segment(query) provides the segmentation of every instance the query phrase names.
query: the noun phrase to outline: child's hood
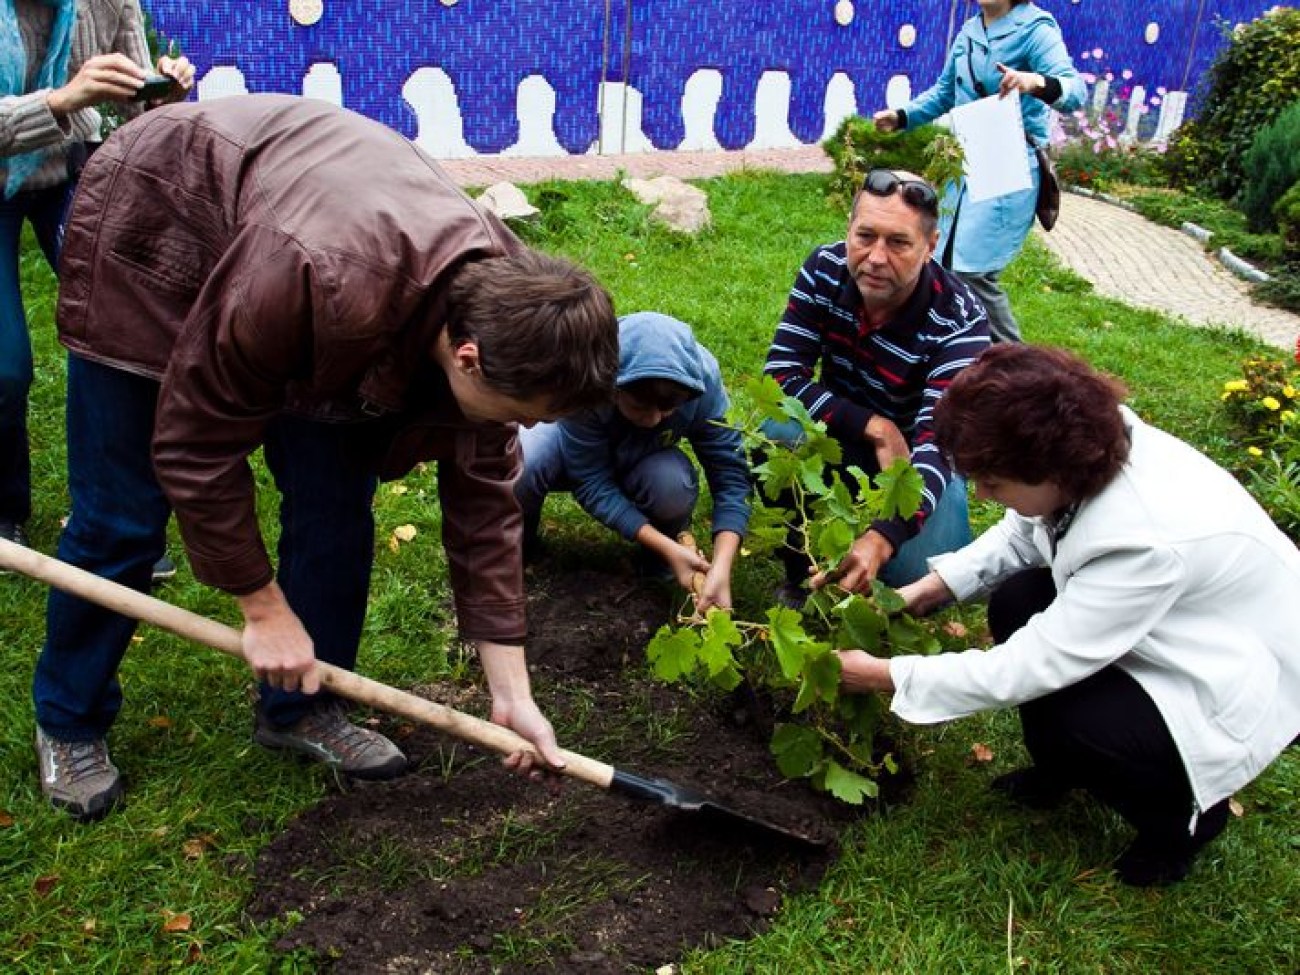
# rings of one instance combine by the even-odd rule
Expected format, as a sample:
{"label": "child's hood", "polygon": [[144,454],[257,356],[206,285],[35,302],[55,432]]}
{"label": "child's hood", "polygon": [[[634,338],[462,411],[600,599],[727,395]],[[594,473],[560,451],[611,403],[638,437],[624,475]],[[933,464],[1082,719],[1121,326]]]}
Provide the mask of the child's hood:
{"label": "child's hood", "polygon": [[705,392],[707,381],[704,350],[695,339],[688,325],[670,316],[653,312],[640,312],[621,317],[619,321],[620,362],[617,385],[621,386],[637,380],[653,378],[672,380],[699,394]]}

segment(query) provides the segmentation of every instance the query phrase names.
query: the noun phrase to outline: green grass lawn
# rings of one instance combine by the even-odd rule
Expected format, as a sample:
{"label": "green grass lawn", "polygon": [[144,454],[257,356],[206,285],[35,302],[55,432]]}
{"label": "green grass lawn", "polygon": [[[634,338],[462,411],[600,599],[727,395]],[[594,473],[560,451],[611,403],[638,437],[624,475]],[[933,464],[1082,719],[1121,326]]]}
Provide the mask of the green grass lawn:
{"label": "green grass lawn", "polygon": [[[912,802],[865,818],[844,837],[844,854],[819,890],[793,898],[765,935],[684,959],[686,972],[919,972],[1293,973],[1300,969],[1300,750],[1293,749],[1239,797],[1244,812],[1183,884],[1165,891],[1135,891],[1117,884],[1107,866],[1128,838],[1121,822],[1080,798],[1052,816],[1011,810],[987,793],[989,778],[1024,761],[1014,714],[1002,713],[905,733],[919,774]],[[275,927],[254,927],[244,915],[254,857],[287,820],[331,789],[328,774],[265,754],[250,743],[249,677],[242,665],[148,629],[122,668],[127,704],[112,737],[113,754],[128,780],[129,805],[99,825],[84,827],[48,810],[36,787],[29,680],[43,634],[43,588],[19,577],[0,578],[3,618],[0,748],[0,972],[153,972],[197,965],[215,972],[311,971],[311,960],[274,956]],[[690,321],[735,385],[758,373],[794,274],[813,245],[842,236],[844,217],[824,203],[824,178],[745,174],[707,182],[714,228],[696,241],[646,227],[643,209],[612,184],[550,184],[530,194],[544,214],[529,240],[589,265],[614,293],[620,313],[652,308]],[[1067,345],[1126,380],[1139,413],[1226,462],[1237,453],[1217,405],[1220,386],[1259,345],[1242,334],[1194,329],[1098,296],[1032,244],[1007,277],[1024,333],[1032,340]],[[435,492],[428,475],[380,488],[374,594],[359,668],[397,686],[478,678],[450,636]],[[23,264],[39,362],[32,414],[37,511],[31,526],[35,546],[52,552],[65,506],[61,409],[63,361],[52,335],[53,281],[33,251]],[[232,601],[193,582],[185,569],[162,595],[199,612],[235,621]],[[600,538],[571,507],[557,506],[561,543]],[[759,599],[771,567],[742,566],[738,598]],[[394,527],[415,526],[413,541],[388,544]],[[975,742],[993,749],[991,764],[971,760]],[[975,513],[981,528],[998,515],[983,505]]]}

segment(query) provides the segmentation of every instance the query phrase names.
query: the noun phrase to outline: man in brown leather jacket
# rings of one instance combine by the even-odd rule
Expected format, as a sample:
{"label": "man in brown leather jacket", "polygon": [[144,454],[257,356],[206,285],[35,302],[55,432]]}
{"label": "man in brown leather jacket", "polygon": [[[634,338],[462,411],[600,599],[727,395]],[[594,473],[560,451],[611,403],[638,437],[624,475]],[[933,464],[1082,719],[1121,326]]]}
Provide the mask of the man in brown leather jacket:
{"label": "man in brown leather jacket", "polygon": [[[529,739],[543,763],[561,764],[553,730],[532,699],[522,648],[525,631],[520,518],[511,488],[519,463],[514,424],[547,420],[608,399],[618,366],[617,328],[609,296],[584,270],[525,248],[502,224],[458,191],[434,162],[401,136],[360,116],[316,101],[280,96],[249,96],[164,108],[120,129],[91,160],[73,203],[65,240],[57,327],[68,352],[68,451],[71,516],[59,542],[59,558],[143,591],[163,547],[167,518],[174,509],[195,576],[235,596],[244,615],[244,656],[263,683],[254,738],[265,746],[299,751],[356,777],[389,778],[405,770],[405,756],[383,736],[347,722],[342,703],[318,692],[315,659],[353,668],[365,613],[374,542],[371,503],[378,478],[400,477],[420,461],[435,460],[459,635],[477,645],[493,699],[492,718]],[[42,787],[52,802],[84,820],[104,815],[121,796],[121,785],[104,740],[122,702],[116,672],[134,629],[134,622],[55,591],[49,599],[47,638],[33,681]],[[273,569],[256,520],[254,483],[247,457],[260,446],[281,495],[278,567]],[[523,752],[509,763],[528,772],[535,756]]]}

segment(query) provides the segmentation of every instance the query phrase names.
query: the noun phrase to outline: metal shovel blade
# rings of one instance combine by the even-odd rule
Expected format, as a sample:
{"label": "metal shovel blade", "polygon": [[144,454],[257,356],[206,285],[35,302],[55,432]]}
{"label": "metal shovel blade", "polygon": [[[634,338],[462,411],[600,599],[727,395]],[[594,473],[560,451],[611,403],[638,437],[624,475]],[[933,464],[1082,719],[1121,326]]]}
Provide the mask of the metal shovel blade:
{"label": "metal shovel blade", "polygon": [[615,768],[608,787],[610,791],[630,798],[652,803],[683,812],[700,815],[728,829],[740,829],[762,840],[775,840],[807,847],[823,848],[828,845],[828,838],[814,836],[794,828],[782,826],[767,820],[729,808],[696,791],[660,778],[646,778]]}

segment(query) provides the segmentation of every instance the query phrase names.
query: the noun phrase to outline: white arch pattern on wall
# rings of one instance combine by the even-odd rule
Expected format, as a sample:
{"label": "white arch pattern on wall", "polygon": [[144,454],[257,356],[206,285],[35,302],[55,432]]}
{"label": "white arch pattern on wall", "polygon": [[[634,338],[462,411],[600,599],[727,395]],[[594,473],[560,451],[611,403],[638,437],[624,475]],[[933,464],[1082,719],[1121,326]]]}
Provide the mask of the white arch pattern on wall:
{"label": "white arch pattern on wall", "polygon": [[[424,67],[411,74],[401,93],[416,114],[418,125],[417,144],[437,158],[463,158],[478,154],[465,140],[454,80],[438,67]],[[621,82],[604,82],[598,99],[600,135],[588,152],[607,154],[655,152],[655,147],[641,129],[642,92]],[[542,75],[532,75],[519,84],[516,94],[516,113],[521,127],[518,141],[503,151],[502,156],[553,156],[566,154],[554,133],[555,90]],[[700,69],[688,80],[681,106],[686,135],[677,150],[708,151],[720,149],[713,126],[725,78],[717,69]],[[791,82],[787,72],[767,71],[760,77],[755,96],[755,134],[747,149],[793,148],[801,145],[788,126]],[[900,108],[912,97],[911,79],[901,73],[890,78],[882,97],[861,97],[849,75],[839,72],[832,76],[824,93],[823,140],[835,131],[846,116],[858,113],[868,116],[881,107]],[[334,64],[314,64],[302,80],[302,95],[342,104],[342,81]],[[203,100],[248,92],[241,72],[235,67],[221,66],[210,69],[198,82],[198,97]],[[1183,121],[1188,96],[1183,92],[1168,92],[1163,99],[1153,141],[1165,141]],[[1146,94],[1137,87],[1128,114],[1128,132],[1136,133],[1137,105]],[[1103,79],[1093,86],[1092,104],[1104,105],[1111,86]]]}

